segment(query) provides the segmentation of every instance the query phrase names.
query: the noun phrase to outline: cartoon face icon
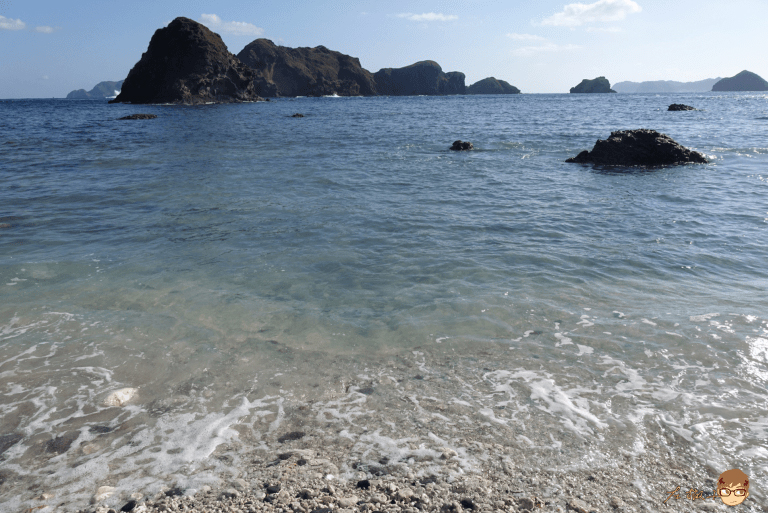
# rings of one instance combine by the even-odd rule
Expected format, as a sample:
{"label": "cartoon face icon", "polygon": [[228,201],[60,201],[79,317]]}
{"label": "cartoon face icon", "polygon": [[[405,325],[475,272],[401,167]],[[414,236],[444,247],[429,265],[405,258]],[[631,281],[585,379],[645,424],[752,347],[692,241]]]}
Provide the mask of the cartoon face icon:
{"label": "cartoon face icon", "polygon": [[749,481],[748,476],[738,469],[731,469],[721,474],[717,484],[717,496],[720,497],[724,504],[730,506],[734,506],[742,503],[749,495]]}

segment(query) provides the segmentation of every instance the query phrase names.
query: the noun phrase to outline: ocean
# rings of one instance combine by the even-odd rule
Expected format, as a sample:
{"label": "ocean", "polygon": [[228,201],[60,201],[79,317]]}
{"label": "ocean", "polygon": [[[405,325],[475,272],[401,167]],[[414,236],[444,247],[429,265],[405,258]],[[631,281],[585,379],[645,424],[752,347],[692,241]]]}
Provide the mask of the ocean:
{"label": "ocean", "polygon": [[[768,503],[768,136],[768,95],[760,93],[699,93],[691,94],[540,95],[281,99],[262,103],[199,106],[111,105],[99,100],[3,100],[0,104],[0,497],[10,512],[44,504],[43,512],[85,507],[100,486],[116,488],[105,504],[118,507],[137,490],[148,496],[169,485],[192,492],[240,476],[244,461],[272,458],[287,447],[314,447],[334,462],[337,480],[410,471],[416,478],[439,474],[450,480],[494,470],[524,477],[538,471],[615,473],[653,511],[670,485],[711,490],[718,473],[738,467],[752,479],[748,512]],[[563,162],[616,130],[652,128],[709,157],[710,164],[644,169],[605,168]],[[456,139],[472,141],[473,152],[448,151]],[[117,121],[133,112],[157,114],[154,120]],[[671,102],[693,105],[698,111],[666,112]],[[439,461],[448,448],[457,455],[448,466]],[[568,491],[556,484],[541,492],[553,496]],[[124,405],[106,398],[124,388]]]}

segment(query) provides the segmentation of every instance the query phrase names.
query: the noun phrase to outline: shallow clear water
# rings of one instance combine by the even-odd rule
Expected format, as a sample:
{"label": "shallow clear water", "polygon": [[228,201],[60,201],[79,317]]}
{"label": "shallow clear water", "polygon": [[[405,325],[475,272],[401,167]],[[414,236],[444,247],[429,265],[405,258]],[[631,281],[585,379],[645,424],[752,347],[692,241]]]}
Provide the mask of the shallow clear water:
{"label": "shallow clear water", "polygon": [[[737,466],[758,482],[768,483],[768,268],[768,95],[710,93],[665,95],[543,95],[379,98],[304,98],[264,103],[189,107],[109,105],[101,101],[17,100],[0,102],[0,434],[1,496],[17,506],[55,485],[66,503],[83,504],[99,485],[110,484],[123,494],[173,481],[194,488],[224,472],[238,473],[237,450],[277,448],[276,437],[298,428],[316,437],[343,432],[354,444],[351,455],[364,463],[373,453],[406,456],[408,443],[455,447],[466,456],[457,472],[470,472],[483,457],[463,453],[461,440],[482,437],[521,445],[517,463],[539,468],[610,467],[627,456],[653,453],[662,439],[677,453],[718,472]],[[563,162],[616,130],[651,127],[712,158],[710,164],[643,170],[599,168]],[[107,394],[130,386],[139,394],[122,408],[104,406]],[[446,150],[455,139],[472,140],[476,150],[462,154]],[[116,121],[117,117],[136,112],[157,113],[155,121]],[[687,103],[701,111],[666,112],[670,103]],[[57,435],[72,443],[50,443]]]}

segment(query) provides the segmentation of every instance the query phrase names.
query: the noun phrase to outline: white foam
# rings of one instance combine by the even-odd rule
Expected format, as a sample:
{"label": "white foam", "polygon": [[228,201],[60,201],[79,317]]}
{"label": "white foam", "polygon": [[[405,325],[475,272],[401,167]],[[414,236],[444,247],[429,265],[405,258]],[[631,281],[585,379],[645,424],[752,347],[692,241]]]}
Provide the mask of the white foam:
{"label": "white foam", "polygon": [[692,322],[705,322],[710,319],[714,317],[716,317],[720,315],[719,313],[708,313],[710,314],[705,314],[694,316],[692,316],[688,319]]}

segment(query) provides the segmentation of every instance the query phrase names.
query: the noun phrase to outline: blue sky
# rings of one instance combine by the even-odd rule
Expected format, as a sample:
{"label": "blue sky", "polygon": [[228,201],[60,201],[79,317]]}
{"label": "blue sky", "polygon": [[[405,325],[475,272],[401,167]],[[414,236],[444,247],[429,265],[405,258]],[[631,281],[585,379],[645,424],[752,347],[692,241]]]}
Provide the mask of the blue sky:
{"label": "blue sky", "polygon": [[374,73],[383,67],[401,67],[427,58],[438,62],[445,71],[464,71],[467,85],[491,75],[509,82],[527,93],[565,93],[582,79],[605,75],[612,84],[620,81],[669,80],[689,81],[733,75],[746,68],[768,79],[768,1],[764,0],[602,0],[525,2],[468,0],[444,1],[291,1],[275,2],[220,0],[215,2],[188,0],[119,2],[111,0],[71,2],[31,0],[0,0],[0,98],[64,97],[72,89],[90,89],[99,81],[123,79],[145,50],[154,31],[180,15],[202,22],[221,35],[231,52],[237,53],[252,40],[262,36],[284,46],[324,46],[359,58],[363,67]]}

